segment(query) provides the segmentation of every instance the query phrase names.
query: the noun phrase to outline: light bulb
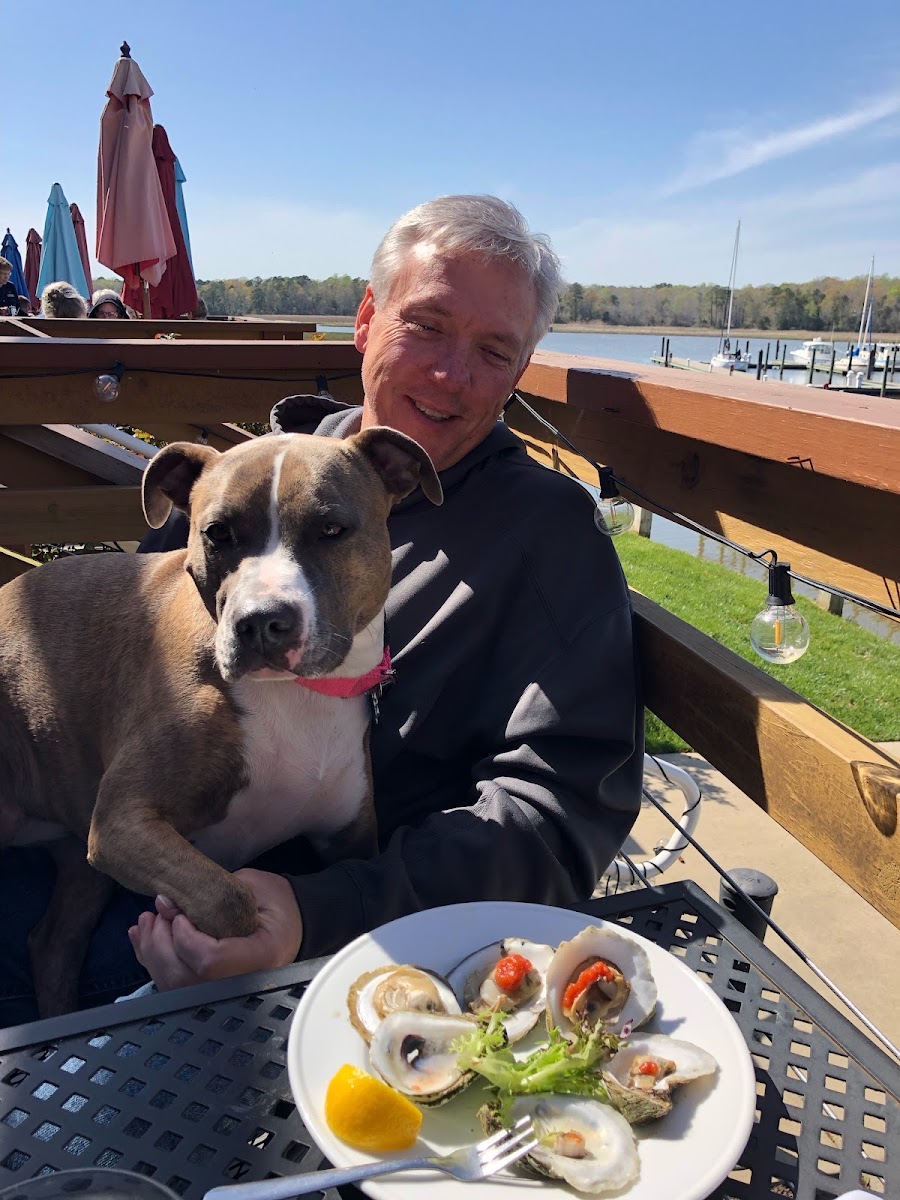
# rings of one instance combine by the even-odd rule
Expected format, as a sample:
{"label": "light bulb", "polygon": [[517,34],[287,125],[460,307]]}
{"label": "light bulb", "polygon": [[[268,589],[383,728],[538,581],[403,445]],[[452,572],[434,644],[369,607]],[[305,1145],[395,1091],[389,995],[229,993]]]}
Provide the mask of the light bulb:
{"label": "light bulb", "polygon": [[100,400],[106,402],[113,402],[118,398],[119,392],[119,378],[111,374],[102,374],[95,379],[94,386],[94,392],[96,397]]}
{"label": "light bulb", "polygon": [[609,536],[617,536],[632,528],[634,521],[634,509],[630,502],[620,495],[612,497],[601,497],[597,502],[594,513],[594,524],[603,533]]}
{"label": "light bulb", "polygon": [[766,600],[766,607],[753,619],[750,629],[750,641],[755,652],[768,662],[780,665],[786,665],[799,659],[809,649],[810,633],[807,621],[796,609],[790,586],[790,563],[779,563],[776,559],[769,567],[769,594]]}
{"label": "light bulb", "polygon": [[115,362],[109,372],[99,375],[94,382],[94,393],[96,398],[104,402],[112,402],[118,399],[120,384],[125,371],[124,365],[120,362]]}

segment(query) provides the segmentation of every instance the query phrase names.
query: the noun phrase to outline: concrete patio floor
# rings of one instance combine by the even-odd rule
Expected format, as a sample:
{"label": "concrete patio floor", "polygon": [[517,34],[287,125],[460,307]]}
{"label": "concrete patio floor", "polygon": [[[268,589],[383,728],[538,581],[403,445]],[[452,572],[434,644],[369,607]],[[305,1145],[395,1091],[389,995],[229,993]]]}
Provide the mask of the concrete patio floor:
{"label": "concrete patio floor", "polygon": [[[726,871],[744,866],[762,872],[776,880],[779,889],[771,915],[802,949],[896,1045],[900,1045],[900,1009],[896,998],[900,988],[900,932],[801,844],[698,755],[690,753],[660,756],[692,773],[703,793],[702,811],[694,837]],[[656,843],[668,841],[674,827],[647,801],[624,851],[638,863],[654,856]],[[690,845],[659,881],[693,880],[718,900],[720,877]],[[765,937],[766,945],[856,1024],[857,1020],[771,929]],[[654,785],[653,793],[677,819],[683,808],[681,792],[661,790]],[[900,761],[900,742],[882,747]]]}

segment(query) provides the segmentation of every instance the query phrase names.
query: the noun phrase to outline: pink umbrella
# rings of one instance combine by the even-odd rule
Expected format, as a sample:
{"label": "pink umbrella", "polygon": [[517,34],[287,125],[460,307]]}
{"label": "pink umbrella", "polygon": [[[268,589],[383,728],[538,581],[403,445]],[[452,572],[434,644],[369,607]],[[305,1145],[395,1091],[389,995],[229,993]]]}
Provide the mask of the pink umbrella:
{"label": "pink umbrella", "polygon": [[76,203],[71,203],[69,207],[73,222],[76,240],[81,261],[84,268],[85,276],[88,287],[87,298],[89,302],[92,289],[92,276],[87,245],[84,219]]}
{"label": "pink umbrella", "polygon": [[[153,93],[139,66],[131,59],[128,44],[124,43],[107,92],[108,100],[101,118],[98,165],[97,228],[96,258],[122,277],[127,287],[142,287],[142,278],[147,284],[158,285],[166,269],[166,262],[176,254],[176,248],[152,149],[152,117],[149,100]],[[144,295],[145,316],[149,310],[148,296]]]}
{"label": "pink umbrella", "polygon": [[39,277],[42,241],[40,234],[32,227],[28,232],[26,240],[26,257],[24,269],[25,279],[32,305],[32,310],[36,313],[40,311],[40,299],[37,288]]}
{"label": "pink umbrella", "polygon": [[[150,287],[150,316],[155,319],[170,319],[192,312],[198,305],[196,286],[177,208],[175,170],[176,157],[170,146],[166,130],[160,125],[154,125],[152,141],[155,160],[177,250],[176,255],[168,260],[166,271],[158,285]],[[126,287],[123,290],[122,300],[133,308],[140,307],[142,300],[139,290]]]}

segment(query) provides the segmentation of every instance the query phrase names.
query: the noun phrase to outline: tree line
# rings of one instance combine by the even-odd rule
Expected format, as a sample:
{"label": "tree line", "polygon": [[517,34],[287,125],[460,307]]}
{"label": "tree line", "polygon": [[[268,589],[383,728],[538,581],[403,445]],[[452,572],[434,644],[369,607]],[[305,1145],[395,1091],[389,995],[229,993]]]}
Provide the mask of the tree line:
{"label": "tree line", "polygon": [[[680,285],[665,283],[644,287],[621,287],[573,282],[564,289],[555,319],[556,324],[598,322],[614,327],[645,326],[698,327],[719,330],[725,325],[728,300],[728,289],[716,284]],[[732,324],[733,328],[834,330],[849,333],[858,330],[865,289],[865,276],[845,280],[827,276],[807,282],[743,287],[735,290]],[[198,291],[211,314],[234,316],[255,315],[354,315],[366,289],[366,280],[341,274],[318,281],[304,276],[197,280]],[[879,333],[900,332],[900,279],[883,275],[875,278],[873,330]]]}

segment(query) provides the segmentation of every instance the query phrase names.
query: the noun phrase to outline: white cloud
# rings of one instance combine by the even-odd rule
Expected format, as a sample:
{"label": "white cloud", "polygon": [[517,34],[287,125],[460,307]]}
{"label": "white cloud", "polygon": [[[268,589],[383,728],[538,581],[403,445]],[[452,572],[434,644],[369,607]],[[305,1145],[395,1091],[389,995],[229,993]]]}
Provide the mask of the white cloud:
{"label": "white cloud", "polygon": [[761,136],[755,136],[747,130],[735,129],[698,134],[688,146],[688,157],[694,159],[680,175],[662,188],[661,195],[669,196],[738,174],[777,159],[783,158],[851,133],[857,132],[900,112],[900,92],[892,92],[872,99],[842,114],[826,117],[808,124]]}

